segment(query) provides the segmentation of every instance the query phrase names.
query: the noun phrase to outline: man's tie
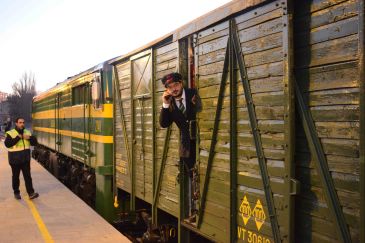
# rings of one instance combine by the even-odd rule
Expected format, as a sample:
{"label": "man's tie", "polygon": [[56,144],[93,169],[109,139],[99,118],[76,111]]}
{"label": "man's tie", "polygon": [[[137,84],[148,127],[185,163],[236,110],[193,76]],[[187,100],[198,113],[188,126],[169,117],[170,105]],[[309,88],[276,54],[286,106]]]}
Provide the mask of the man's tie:
{"label": "man's tie", "polygon": [[176,100],[179,102],[178,107],[181,112],[185,115],[186,110],[184,105],[182,101],[183,99],[182,97],[180,100]]}

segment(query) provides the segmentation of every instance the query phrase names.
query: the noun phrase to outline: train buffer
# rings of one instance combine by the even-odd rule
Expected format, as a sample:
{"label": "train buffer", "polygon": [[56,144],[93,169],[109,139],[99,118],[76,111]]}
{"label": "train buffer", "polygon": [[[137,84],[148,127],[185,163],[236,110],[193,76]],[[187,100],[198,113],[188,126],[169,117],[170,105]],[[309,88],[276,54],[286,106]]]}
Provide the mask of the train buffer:
{"label": "train buffer", "polygon": [[0,217],[1,221],[0,234],[0,241],[4,243],[7,242],[95,242],[131,242],[108,223],[91,208],[75,195],[40,165],[33,160],[31,166],[34,187],[38,193],[39,191],[40,197],[32,201],[28,199],[25,189],[24,181],[21,175],[20,180],[20,187],[22,199],[17,201],[14,197],[11,186],[11,169],[8,164],[7,151],[2,140],[0,143]]}

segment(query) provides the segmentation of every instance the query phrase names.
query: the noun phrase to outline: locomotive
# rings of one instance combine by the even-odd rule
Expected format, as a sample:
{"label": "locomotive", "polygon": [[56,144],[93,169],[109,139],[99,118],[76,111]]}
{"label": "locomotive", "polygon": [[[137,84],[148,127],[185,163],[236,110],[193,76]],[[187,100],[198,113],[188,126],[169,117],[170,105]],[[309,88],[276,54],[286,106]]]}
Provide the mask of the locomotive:
{"label": "locomotive", "polygon": [[[364,0],[317,0],[313,1],[273,0],[243,0],[231,2],[134,51],[106,61],[58,84],[33,99],[33,130],[40,143],[34,150],[33,156],[105,218],[121,229],[145,242],[265,242],[365,242],[364,229],[365,169]],[[197,222],[186,222],[186,176],[179,160],[179,131],[177,127],[161,128],[158,122],[162,94],[165,89],[161,83],[162,76],[177,71],[183,75],[186,87],[197,88],[204,108],[197,118],[196,168],[198,172],[194,181],[200,188]]]}

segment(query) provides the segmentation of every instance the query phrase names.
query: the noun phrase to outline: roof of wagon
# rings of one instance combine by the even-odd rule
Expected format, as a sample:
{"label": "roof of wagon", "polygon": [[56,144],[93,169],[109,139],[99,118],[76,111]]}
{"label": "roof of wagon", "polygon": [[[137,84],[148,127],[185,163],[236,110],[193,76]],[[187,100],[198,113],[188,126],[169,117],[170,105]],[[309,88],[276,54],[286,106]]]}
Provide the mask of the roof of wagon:
{"label": "roof of wagon", "polygon": [[200,17],[165,35],[147,44],[128,53],[109,60],[109,64],[113,64],[118,62],[141,51],[145,50],[154,46],[158,44],[168,38],[172,38],[172,42],[181,39],[198,31],[208,27],[239,12],[249,8],[260,4],[264,2],[268,2],[270,0],[234,0],[216,9],[215,9]]}
{"label": "roof of wagon", "polygon": [[76,80],[88,74],[95,72],[95,70],[100,69],[100,66],[104,63],[114,64],[135,54],[159,44],[167,39],[174,41],[181,39],[187,36],[197,32],[229,17],[239,12],[249,8],[272,0],[234,0],[218,8],[213,10],[202,16],[161,37],[143,46],[123,55],[118,56],[110,59],[87,70],[86,70],[63,81],[58,83],[53,87],[41,93],[33,98],[35,101],[49,96],[62,90],[66,88]]}

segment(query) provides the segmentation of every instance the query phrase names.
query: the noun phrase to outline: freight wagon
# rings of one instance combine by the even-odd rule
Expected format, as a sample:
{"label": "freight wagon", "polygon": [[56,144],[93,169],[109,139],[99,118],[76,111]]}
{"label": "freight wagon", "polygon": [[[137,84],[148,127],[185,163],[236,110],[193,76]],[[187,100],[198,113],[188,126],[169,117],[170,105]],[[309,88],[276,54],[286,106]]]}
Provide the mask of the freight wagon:
{"label": "freight wagon", "polygon": [[[110,60],[68,79],[33,99],[33,129],[40,143],[33,155],[61,180],[110,221],[118,215],[116,226],[146,242],[200,242],[204,240],[219,242],[364,242],[365,155],[364,56],[364,0],[320,0],[306,1],[278,0],[274,1],[244,0],[229,3],[132,52]],[[195,87],[201,96],[203,107],[197,118],[197,159],[199,194],[197,222],[187,222],[187,177],[178,159],[179,129],[174,125],[166,129],[159,126],[158,117],[162,104],[161,97],[164,90],[161,79],[164,75],[178,71],[183,75],[186,87]]]}

